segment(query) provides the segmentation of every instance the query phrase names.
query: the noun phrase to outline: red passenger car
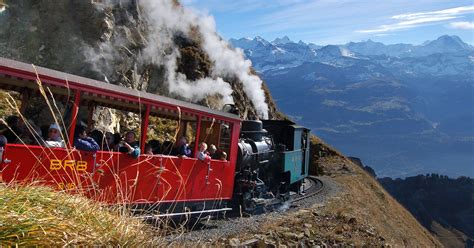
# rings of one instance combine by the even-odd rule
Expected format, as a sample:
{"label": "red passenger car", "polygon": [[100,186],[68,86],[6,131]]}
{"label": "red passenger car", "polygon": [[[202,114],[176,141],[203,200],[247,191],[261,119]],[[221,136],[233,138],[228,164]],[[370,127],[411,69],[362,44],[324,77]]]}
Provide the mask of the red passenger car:
{"label": "red passenger car", "polygon": [[[27,105],[35,103],[31,99],[35,97],[49,102],[52,109],[58,109],[54,101],[66,102],[71,117],[56,121],[68,132],[62,132],[68,148],[49,148],[42,146],[23,144],[7,144],[1,153],[0,174],[4,183],[40,183],[77,194],[82,194],[93,199],[111,204],[156,205],[162,212],[222,210],[219,202],[232,199],[241,119],[236,115],[214,110],[198,105],[110,84],[6,59],[0,57],[0,88],[7,91],[20,93],[18,110],[23,116],[28,127]],[[201,161],[193,157],[180,157],[164,154],[144,155],[134,158],[125,153],[102,151],[94,153],[78,151],[71,146],[79,113],[84,110],[89,112],[99,106],[133,113],[141,118],[140,131],[140,143],[142,152],[146,141],[151,119],[158,117],[177,121],[177,133],[184,134],[188,128],[193,127],[194,144],[192,148],[196,155],[199,142],[214,143],[229,155],[226,161],[215,160]]]}

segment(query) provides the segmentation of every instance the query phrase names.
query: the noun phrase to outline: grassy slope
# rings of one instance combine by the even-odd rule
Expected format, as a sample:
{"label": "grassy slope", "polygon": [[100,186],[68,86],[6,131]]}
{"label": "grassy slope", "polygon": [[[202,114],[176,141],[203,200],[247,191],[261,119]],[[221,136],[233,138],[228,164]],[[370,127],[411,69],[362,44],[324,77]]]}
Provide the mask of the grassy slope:
{"label": "grassy slope", "polygon": [[[426,247],[441,246],[441,244],[423,227],[417,221],[412,215],[381,187],[377,181],[368,175],[360,168],[344,158],[338,158],[323,162],[326,166],[335,167],[344,170],[344,173],[333,174],[334,180],[340,184],[344,189],[340,197],[331,201],[326,207],[326,212],[332,214],[337,214],[342,213],[354,216],[358,221],[372,225],[383,238],[390,244],[407,246],[411,247],[418,246]],[[345,165],[347,169],[342,169]]]}
{"label": "grassy slope", "polygon": [[152,245],[152,231],[139,220],[131,218],[117,210],[115,211],[102,207],[98,204],[81,197],[53,191],[47,187],[17,186],[7,186],[0,184],[0,246],[53,246],[73,245],[88,246],[134,246],[147,244]]}

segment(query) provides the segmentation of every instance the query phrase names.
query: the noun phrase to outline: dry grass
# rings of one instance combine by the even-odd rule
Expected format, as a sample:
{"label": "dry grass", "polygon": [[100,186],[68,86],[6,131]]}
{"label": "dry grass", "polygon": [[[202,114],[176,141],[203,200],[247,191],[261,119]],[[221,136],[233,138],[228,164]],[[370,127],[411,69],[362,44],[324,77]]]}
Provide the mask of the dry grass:
{"label": "dry grass", "polygon": [[54,191],[50,188],[38,186],[12,186],[0,185],[0,246],[52,246],[77,245],[92,246],[101,245],[126,246],[153,245],[152,229],[140,221],[130,216],[125,212],[119,209],[110,209],[102,206],[97,203],[82,197]]}
{"label": "dry grass", "polygon": [[384,189],[374,178],[370,176],[358,166],[354,164],[345,157],[330,157],[319,163],[324,165],[324,170],[329,171],[335,181],[343,187],[343,191],[340,196],[330,201],[325,207],[324,213],[328,215],[334,215],[349,216],[356,219],[358,223],[368,224],[374,227],[381,236],[383,236],[387,243],[397,246],[414,247],[442,247],[441,243],[435,238],[400,204],[388,193]]}

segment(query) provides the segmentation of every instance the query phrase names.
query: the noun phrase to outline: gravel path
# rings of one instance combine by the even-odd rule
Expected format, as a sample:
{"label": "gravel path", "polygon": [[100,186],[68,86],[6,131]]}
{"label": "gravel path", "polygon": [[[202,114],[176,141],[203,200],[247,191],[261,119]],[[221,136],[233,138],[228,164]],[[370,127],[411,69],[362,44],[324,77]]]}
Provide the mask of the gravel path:
{"label": "gravel path", "polygon": [[340,187],[329,177],[318,177],[324,183],[324,189],[319,194],[302,200],[289,206],[284,206],[280,211],[246,217],[237,217],[222,219],[214,219],[201,221],[200,225],[196,225],[192,231],[181,232],[179,235],[170,235],[165,238],[166,241],[170,243],[182,243],[202,241],[211,241],[226,237],[231,237],[245,232],[252,233],[258,231],[261,223],[267,222],[288,212],[296,211],[303,208],[309,208],[315,205],[324,205],[329,198],[336,195],[340,192]]}

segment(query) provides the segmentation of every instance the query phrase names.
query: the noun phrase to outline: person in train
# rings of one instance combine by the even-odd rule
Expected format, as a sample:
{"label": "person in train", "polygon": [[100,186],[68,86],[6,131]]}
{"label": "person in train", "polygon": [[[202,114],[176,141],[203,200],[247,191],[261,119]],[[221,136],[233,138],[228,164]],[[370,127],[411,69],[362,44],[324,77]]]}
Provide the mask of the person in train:
{"label": "person in train", "polygon": [[119,142],[119,152],[126,153],[135,158],[137,158],[140,154],[139,142],[136,139],[136,134],[132,131],[128,131],[130,132],[127,132],[124,139]]}
{"label": "person in train", "polygon": [[54,123],[50,125],[48,131],[48,137],[46,141],[45,142],[46,147],[56,147],[65,148],[65,142],[62,140],[61,135],[61,128],[55,123]]}
{"label": "person in train", "polygon": [[74,147],[79,150],[91,152],[95,152],[99,150],[99,146],[95,140],[91,137],[87,137],[86,127],[81,125],[76,126],[74,142]]}
{"label": "person in train", "polygon": [[3,148],[8,142],[7,138],[5,137],[7,136],[1,135],[0,136],[0,148]]}
{"label": "person in train", "polygon": [[215,159],[223,161],[227,161],[227,153],[224,151],[221,150],[216,152],[216,157]]}
{"label": "person in train", "polygon": [[22,127],[22,123],[21,118],[15,115],[11,115],[6,118],[5,122],[8,127],[4,127],[2,131],[2,133],[7,139],[9,144],[10,143],[19,143],[18,136],[19,138],[22,134],[23,129]]}
{"label": "person in train", "polygon": [[147,143],[144,148],[144,154],[149,155],[154,155],[153,151],[153,147],[149,144],[151,143]]}
{"label": "person in train", "polygon": [[216,155],[217,147],[213,144],[211,144],[208,149],[209,156],[213,159],[217,159],[217,153]]}
{"label": "person in train", "polygon": [[107,151],[114,151],[117,145],[114,134],[111,132],[106,132],[104,136],[105,138],[105,140],[102,145],[102,149],[100,150]]}
{"label": "person in train", "polygon": [[191,148],[190,148],[186,138],[184,136],[180,138],[177,144],[177,156],[191,157],[192,156],[192,152]]}
{"label": "person in train", "polygon": [[209,153],[207,151],[208,146],[207,145],[205,142],[203,142],[199,144],[199,150],[197,156],[198,159],[202,161],[208,161],[212,158],[209,155]]}
{"label": "person in train", "polygon": [[161,147],[162,145],[160,141],[155,139],[151,140],[148,143],[150,146],[152,150],[152,153],[155,154],[160,154],[161,152]]}

